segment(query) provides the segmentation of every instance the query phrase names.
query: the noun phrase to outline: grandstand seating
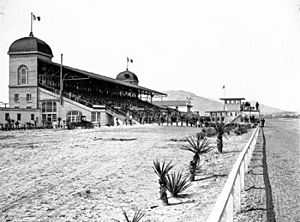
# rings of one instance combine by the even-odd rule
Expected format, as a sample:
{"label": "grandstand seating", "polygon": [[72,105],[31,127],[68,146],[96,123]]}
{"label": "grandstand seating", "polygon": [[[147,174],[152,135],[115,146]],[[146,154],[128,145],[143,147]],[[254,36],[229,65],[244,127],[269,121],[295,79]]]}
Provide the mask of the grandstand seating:
{"label": "grandstand seating", "polygon": [[[119,115],[123,116],[125,119],[128,115],[132,115],[134,120],[140,123],[150,123],[154,121],[159,121],[158,117],[162,112],[161,108],[146,101],[144,101],[136,97],[125,96],[121,96],[116,94],[110,94],[110,95],[102,93],[94,93],[82,91],[77,91],[70,89],[64,89],[63,96],[67,98],[92,108],[94,104],[95,105],[105,105],[109,109]],[[39,86],[54,93],[59,94],[59,90],[50,86],[45,84],[39,83]]]}

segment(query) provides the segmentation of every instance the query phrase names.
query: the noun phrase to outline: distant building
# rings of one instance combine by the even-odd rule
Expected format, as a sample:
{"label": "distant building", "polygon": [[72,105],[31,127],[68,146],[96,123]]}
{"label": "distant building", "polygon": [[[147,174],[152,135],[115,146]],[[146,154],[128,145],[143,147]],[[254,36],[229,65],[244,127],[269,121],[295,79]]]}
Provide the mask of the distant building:
{"label": "distant building", "polygon": [[163,108],[168,108],[175,109],[181,112],[191,112],[191,108],[193,107],[190,102],[189,102],[185,100],[164,100],[162,101],[153,101],[153,104]]}
{"label": "distant building", "polygon": [[220,98],[220,100],[224,101],[223,108],[223,110],[207,111],[205,112],[209,114],[210,118],[214,121],[218,120],[223,119],[226,121],[231,121],[237,117],[241,112],[242,101],[246,99],[244,98]]}
{"label": "distant building", "polygon": [[260,113],[259,109],[255,109],[254,107],[251,107],[249,102],[241,102],[246,99],[244,98],[220,98],[220,100],[224,101],[223,108],[223,110],[206,111],[209,115],[213,122],[221,119],[225,121],[226,122],[238,121],[239,122],[243,118],[253,116],[259,117]]}

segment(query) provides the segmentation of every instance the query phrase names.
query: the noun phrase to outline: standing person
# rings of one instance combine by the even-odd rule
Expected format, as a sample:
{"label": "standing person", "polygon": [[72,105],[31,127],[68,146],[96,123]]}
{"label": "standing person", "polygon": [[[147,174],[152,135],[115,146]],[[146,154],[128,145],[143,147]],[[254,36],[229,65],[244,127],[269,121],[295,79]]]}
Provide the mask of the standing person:
{"label": "standing person", "polygon": [[129,115],[130,117],[129,110],[126,115],[125,124],[127,124],[125,125],[130,124],[129,119]]}
{"label": "standing person", "polygon": [[257,111],[258,109],[259,111],[259,103],[257,101],[255,105]]}
{"label": "standing person", "polygon": [[264,127],[265,123],[265,119],[263,117],[261,121],[262,127]]}
{"label": "standing person", "polygon": [[130,113],[129,120],[130,125],[132,125],[132,120],[133,118],[131,114]]}

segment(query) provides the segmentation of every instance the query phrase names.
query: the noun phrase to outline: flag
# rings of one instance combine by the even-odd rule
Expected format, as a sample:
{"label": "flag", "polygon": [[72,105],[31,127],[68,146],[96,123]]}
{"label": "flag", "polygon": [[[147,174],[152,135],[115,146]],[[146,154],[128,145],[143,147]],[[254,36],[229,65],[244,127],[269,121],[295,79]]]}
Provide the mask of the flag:
{"label": "flag", "polygon": [[36,16],[32,13],[33,20],[41,21],[40,20],[40,16]]}
{"label": "flag", "polygon": [[133,63],[133,60],[128,58],[127,56],[127,62]]}

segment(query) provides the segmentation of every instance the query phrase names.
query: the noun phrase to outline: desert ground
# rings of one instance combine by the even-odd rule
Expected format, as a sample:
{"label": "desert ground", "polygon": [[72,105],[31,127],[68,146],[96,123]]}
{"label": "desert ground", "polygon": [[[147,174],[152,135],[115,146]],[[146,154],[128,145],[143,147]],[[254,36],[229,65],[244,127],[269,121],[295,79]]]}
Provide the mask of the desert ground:
{"label": "desert ground", "polygon": [[[148,125],[134,126],[104,127],[92,129],[60,130],[62,129],[0,132],[0,221],[125,221],[122,211],[123,208],[131,218],[136,210],[141,210],[146,214],[140,222],[149,221],[205,221],[209,214],[219,194],[236,159],[252,134],[253,130],[240,136],[230,134],[224,141],[224,154],[219,154],[215,148],[209,153],[202,157],[201,170],[192,186],[185,191],[186,197],[181,199],[168,198],[171,205],[163,207],[159,199],[159,189],[158,179],[152,168],[154,159],[172,161],[175,166],[172,171],[187,171],[187,167],[192,157],[191,153],[180,148],[185,142],[185,138],[199,132],[200,128]],[[212,145],[216,148],[216,137],[211,137]]]}

